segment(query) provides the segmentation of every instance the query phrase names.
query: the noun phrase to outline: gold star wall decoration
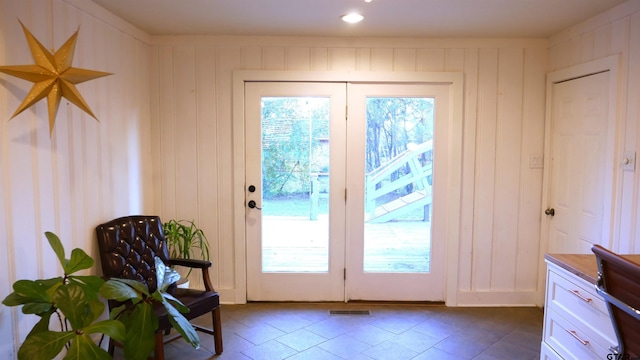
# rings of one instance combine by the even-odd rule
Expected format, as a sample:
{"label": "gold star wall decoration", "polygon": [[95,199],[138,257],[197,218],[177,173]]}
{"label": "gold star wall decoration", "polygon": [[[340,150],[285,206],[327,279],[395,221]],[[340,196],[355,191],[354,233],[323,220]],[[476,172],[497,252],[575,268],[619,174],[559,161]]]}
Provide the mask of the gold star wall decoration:
{"label": "gold star wall decoration", "polygon": [[98,120],[74,85],[111,74],[110,73],[71,67],[79,29],[74,33],[63,45],[58,51],[50,52],[37,40],[25,26],[20,22],[27,40],[35,65],[0,66],[0,72],[8,74],[34,83],[28,94],[10,119],[12,119],[22,112],[42,99],[47,97],[50,136],[53,129],[58,108],[63,97],[71,102],[97,120]]}

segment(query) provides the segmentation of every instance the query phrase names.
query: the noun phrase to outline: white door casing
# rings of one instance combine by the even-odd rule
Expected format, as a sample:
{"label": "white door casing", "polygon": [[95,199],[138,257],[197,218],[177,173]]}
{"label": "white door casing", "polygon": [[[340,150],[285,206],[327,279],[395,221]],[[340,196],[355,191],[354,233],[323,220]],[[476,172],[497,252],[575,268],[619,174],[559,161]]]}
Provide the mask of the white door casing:
{"label": "white door casing", "polygon": [[[548,74],[545,131],[545,159],[541,216],[541,230],[539,270],[538,304],[542,306],[544,299],[545,274],[544,253],[591,253],[589,244],[598,243],[613,250],[618,245],[620,190],[618,172],[621,168],[618,157],[622,153],[621,144],[616,142],[620,135],[616,107],[619,82],[618,76],[619,56],[611,56]],[[554,216],[544,214],[549,209],[554,209]]]}
{"label": "white door casing", "polygon": [[234,208],[235,270],[237,275],[235,279],[234,303],[246,303],[247,275],[246,268],[247,236],[245,226],[245,195],[246,191],[245,176],[245,133],[246,129],[244,108],[245,100],[244,88],[246,82],[259,81],[290,81],[376,83],[431,83],[448,84],[451,102],[443,135],[447,137],[446,156],[448,165],[441,177],[447,182],[446,193],[441,195],[446,199],[446,208],[441,218],[446,245],[444,258],[446,272],[445,295],[446,305],[456,306],[458,262],[461,186],[462,138],[462,123],[463,113],[462,102],[463,90],[462,73],[421,73],[345,72],[266,71],[235,71],[233,79],[234,154],[234,191],[232,195],[236,204]]}

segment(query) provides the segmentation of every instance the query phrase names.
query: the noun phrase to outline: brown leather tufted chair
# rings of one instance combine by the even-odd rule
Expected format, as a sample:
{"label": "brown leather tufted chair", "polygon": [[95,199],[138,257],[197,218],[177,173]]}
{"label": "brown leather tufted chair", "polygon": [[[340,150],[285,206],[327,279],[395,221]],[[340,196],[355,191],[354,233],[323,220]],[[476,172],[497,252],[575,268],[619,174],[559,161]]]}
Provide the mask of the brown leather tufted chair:
{"label": "brown leather tufted chair", "polygon": [[[170,288],[170,293],[180,300],[183,304],[189,308],[190,312],[183,314],[189,321],[208,313],[212,314],[213,326],[211,330],[194,324],[196,330],[213,335],[216,355],[223,352],[221,325],[219,295],[214,289],[210,280],[208,269],[212,263],[208,261],[185,259],[169,259],[161,219],[157,216],[146,216],[138,215],[118,218],[96,227],[103,273],[106,278],[119,278],[134,279],[146,283],[150,291],[154,292],[157,286],[156,273],[154,261],[155,256],[160,257],[167,266],[178,265],[201,269],[205,290]],[[159,317],[159,328],[156,334],[156,343],[154,351],[155,359],[160,360],[164,359],[164,344],[176,338],[164,339],[164,334],[168,333],[171,327],[163,307],[156,307],[156,313]],[[111,341],[109,347],[109,352],[113,355],[114,345]]]}

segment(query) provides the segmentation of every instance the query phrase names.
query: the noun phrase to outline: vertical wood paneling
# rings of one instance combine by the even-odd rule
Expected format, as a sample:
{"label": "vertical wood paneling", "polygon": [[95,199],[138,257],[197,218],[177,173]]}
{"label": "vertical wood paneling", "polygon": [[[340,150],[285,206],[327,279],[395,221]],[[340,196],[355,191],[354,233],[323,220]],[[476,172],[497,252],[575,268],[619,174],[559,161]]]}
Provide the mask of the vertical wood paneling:
{"label": "vertical wood paneling", "polygon": [[520,194],[521,198],[519,212],[515,277],[516,282],[515,287],[520,290],[535,290],[537,286],[537,274],[529,270],[536,267],[539,263],[538,255],[539,251],[540,228],[529,226],[540,222],[541,218],[542,176],[543,168],[530,168],[530,155],[543,155],[544,124],[545,84],[545,77],[547,65],[547,51],[536,49],[526,49],[524,53],[523,98],[521,147],[522,151],[521,162]]}
{"label": "vertical wood paneling", "polygon": [[474,216],[473,260],[472,271],[472,290],[490,290],[493,277],[492,268],[493,260],[493,246],[492,242],[494,237],[495,180],[496,174],[495,168],[496,152],[497,85],[498,73],[498,49],[480,49],[479,57],[478,116],[476,146],[476,164]]}
{"label": "vertical wood paneling", "polygon": [[445,49],[418,49],[416,56],[416,71],[444,71],[444,57]]}
{"label": "vertical wood paneling", "polygon": [[594,49],[593,58],[596,59],[604,57],[609,54],[609,50],[611,42],[611,27],[612,26],[608,25],[595,29],[594,34]]}
{"label": "vertical wood paneling", "polygon": [[262,49],[262,69],[267,70],[286,70],[285,58],[285,47],[266,47]]}
{"label": "vertical wood paneling", "polygon": [[461,222],[459,256],[459,274],[458,289],[462,291],[472,291],[472,285],[474,222],[474,208],[476,168],[475,164],[478,118],[478,101],[477,97],[479,77],[479,49],[467,49],[464,56],[465,62],[464,68],[465,78],[465,103],[464,116],[465,122],[463,138],[464,145],[463,150],[462,189]]}
{"label": "vertical wood paneling", "polygon": [[176,219],[195,220],[197,216],[198,188],[198,178],[199,174],[197,146],[197,118],[196,75],[195,71],[197,67],[195,49],[192,47],[179,47],[174,49],[174,82],[173,95],[175,99],[176,107],[175,134],[174,138],[175,144],[176,200]]}
{"label": "vertical wood paneling", "polygon": [[[207,171],[216,187],[205,196],[205,185],[199,184],[198,197],[193,199],[202,210],[204,201],[216,201],[217,215],[202,217],[202,227],[215,229],[215,235],[210,240],[218,246],[211,253],[218,272],[215,285],[222,289],[233,290],[240,279],[236,278],[232,222],[230,209],[241,204],[233,204],[234,180],[230,174],[232,168],[231,119],[231,75],[234,69],[265,69],[357,71],[460,71],[465,73],[465,103],[462,224],[460,244],[459,289],[472,292],[513,291],[531,292],[536,287],[537,259],[530,252],[538,247],[538,239],[534,236],[539,226],[539,198],[532,200],[541,188],[540,180],[523,180],[528,174],[528,153],[542,149],[542,135],[529,138],[528,129],[542,129],[544,108],[539,99],[544,99],[544,81],[547,50],[541,47],[530,57],[525,56],[525,48],[513,47],[442,48],[344,47],[287,47],[286,40],[282,46],[257,47],[253,45],[232,47],[211,45],[193,46],[197,54],[206,49],[216,56],[215,90],[204,81],[197,86],[196,107],[204,106],[207,98],[215,96],[216,102],[206,104],[210,109],[196,115],[200,119],[208,112],[215,112],[215,128],[205,130],[199,120],[197,143],[213,138],[215,155],[211,161],[199,161],[199,178]],[[159,52],[160,64],[165,56],[174,56],[176,63],[173,67],[160,68],[158,76],[176,76],[175,67],[181,66],[174,54]],[[196,56],[196,68],[208,66],[206,56]],[[530,89],[524,89],[537,75],[538,83]],[[517,260],[527,256],[527,267],[521,267]],[[538,111],[524,110],[525,105],[539,107]],[[199,79],[204,75],[197,70]],[[178,43],[173,48],[185,46]]]}
{"label": "vertical wood paneling", "polygon": [[367,48],[359,48],[355,50],[355,57],[356,55],[355,62],[355,71],[371,71],[371,49]]}
{"label": "vertical wood paneling", "polygon": [[454,72],[464,72],[465,67],[464,62],[464,49],[447,49],[445,53],[445,71]]}
{"label": "vertical wood paneling", "polygon": [[515,288],[516,258],[520,194],[522,123],[523,69],[523,50],[518,48],[507,48],[499,50],[498,93],[498,107],[496,131],[496,169],[495,187],[494,234],[492,244],[493,256],[492,273],[500,276],[493,276],[491,288],[495,290],[507,290]]}
{"label": "vertical wood paneling", "polygon": [[[218,205],[220,201],[218,196],[219,186],[218,162],[219,152],[218,142],[214,140],[218,137],[217,125],[219,121],[216,112],[216,50],[212,48],[204,48],[198,50],[196,54],[196,60],[197,82],[196,86],[197,106],[197,124],[198,178],[197,197],[198,211],[197,224],[202,227],[210,244],[210,258],[215,260],[220,251],[220,238],[216,235],[220,226],[219,221],[220,215]],[[210,276],[218,284],[219,272],[219,262],[214,260]]]}
{"label": "vertical wood paneling", "polygon": [[328,70],[333,71],[339,71],[362,70],[356,67],[357,64],[355,54],[357,49],[349,48],[329,48],[328,51]]}
{"label": "vertical wood paneling", "polygon": [[310,66],[310,70],[319,71],[324,71],[328,70],[328,48],[313,48],[309,51],[311,52]]}
{"label": "vertical wood paneling", "polygon": [[244,47],[240,48],[241,53],[240,60],[242,65],[239,69],[248,70],[257,70],[262,68],[262,47],[252,46],[254,47]]}
{"label": "vertical wood paneling", "polygon": [[159,49],[159,78],[158,82],[161,90],[159,96],[160,100],[159,103],[158,120],[160,124],[160,136],[159,143],[162,144],[160,153],[162,181],[161,185],[162,191],[162,200],[161,202],[163,218],[175,218],[179,215],[176,212],[176,201],[177,173],[175,168],[176,160],[176,147],[174,136],[176,129],[176,113],[173,94],[174,84],[174,53],[172,48],[168,47],[163,47]]}
{"label": "vertical wood paneling", "polygon": [[393,49],[380,48],[371,49],[371,67],[370,71],[393,71],[394,59],[394,53]]}
{"label": "vertical wood paneling", "polygon": [[231,96],[232,80],[231,73],[240,59],[241,52],[236,49],[224,49],[218,51],[216,62],[216,94],[217,102],[216,115],[218,119],[225,119],[217,123],[218,136],[216,140],[219,154],[217,166],[218,186],[219,199],[218,208],[219,219],[218,238],[221,239],[217,261],[220,267],[220,288],[235,288],[234,242],[233,219],[233,210],[235,206],[243,206],[243,204],[234,204],[233,191],[234,185],[232,176],[233,172],[233,157],[232,150],[233,129],[231,109]]}
{"label": "vertical wood paneling", "polygon": [[286,48],[286,70],[309,70],[310,66],[310,49],[301,47]]}
{"label": "vertical wood paneling", "polygon": [[[20,19],[46,48],[56,50],[80,27],[72,66],[114,72],[113,76],[77,85],[79,91],[101,122],[95,120],[65,99],[61,101],[53,133],[49,134],[48,116],[44,99],[11,121],[7,121],[30,89],[31,83],[2,74],[0,78],[0,215],[0,244],[4,250],[2,261],[7,267],[2,272],[2,292],[8,295],[10,283],[21,278],[48,278],[60,275],[61,269],[42,232],[53,231],[60,236],[68,257],[75,246],[96,257],[94,228],[97,223],[137,210],[151,211],[140,204],[142,188],[150,188],[151,179],[148,173],[140,170],[140,176],[131,176],[131,169],[140,164],[142,150],[149,156],[150,151],[141,148],[147,146],[140,133],[149,131],[149,113],[149,45],[133,38],[124,31],[106,23],[84,11],[81,1],[69,6],[64,0],[42,1],[0,1],[0,62],[4,65],[33,64],[21,27],[15,19]],[[0,346],[0,358],[14,358],[14,349],[36,321],[38,317],[22,315],[17,309],[3,308],[0,312],[0,337],[6,340]],[[87,272],[100,273],[95,267]],[[24,259],[32,259],[26,267]]]}
{"label": "vertical wood paneling", "polygon": [[417,55],[417,51],[414,49],[407,49],[403,48],[401,49],[395,49],[393,53],[393,71],[404,72],[409,72],[416,71]]}

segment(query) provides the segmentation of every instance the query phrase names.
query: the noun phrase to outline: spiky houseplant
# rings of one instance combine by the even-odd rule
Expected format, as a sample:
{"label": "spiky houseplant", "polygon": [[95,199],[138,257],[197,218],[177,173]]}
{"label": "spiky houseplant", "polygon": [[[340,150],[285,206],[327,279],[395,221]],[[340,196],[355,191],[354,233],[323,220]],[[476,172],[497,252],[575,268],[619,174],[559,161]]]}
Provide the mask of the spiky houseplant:
{"label": "spiky houseplant", "polygon": [[[171,271],[166,271],[161,259],[155,258],[158,269],[158,288],[154,293],[150,293],[145,285],[139,282],[121,279],[110,279],[106,281],[97,276],[82,276],[73,274],[91,268],[95,261],[82,250],[77,248],[72,251],[70,259],[66,259],[63,245],[57,236],[50,232],[44,233],[63,268],[64,276],[49,279],[27,280],[18,280],[13,285],[13,292],[6,297],[2,303],[7,306],[22,306],[23,314],[34,314],[41,318],[26,337],[18,352],[18,359],[33,360],[52,359],[66,349],[65,359],[111,359],[110,355],[95,341],[96,334],[103,334],[123,343],[125,358],[133,360],[146,359],[152,351],[155,343],[155,332],[158,327],[158,319],[153,312],[153,302],[160,302],[166,307],[171,322],[179,333],[194,347],[199,348],[199,337],[193,328],[180,312],[189,311],[186,307],[165,290],[178,275]],[[123,305],[113,310],[110,319],[100,321],[105,309],[104,300],[100,298],[99,293],[104,299],[121,301]],[[59,321],[59,331],[51,330],[51,319],[54,313]]]}
{"label": "spiky houseplant", "polygon": [[[203,230],[197,227],[193,221],[183,220],[175,220],[171,219],[163,224],[163,229],[170,258],[179,258],[188,259],[197,258],[201,260],[210,260],[209,255],[209,244]],[[185,276],[186,279],[191,274],[191,268]]]}

